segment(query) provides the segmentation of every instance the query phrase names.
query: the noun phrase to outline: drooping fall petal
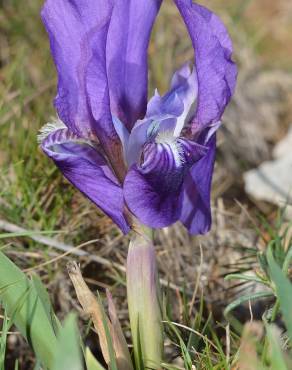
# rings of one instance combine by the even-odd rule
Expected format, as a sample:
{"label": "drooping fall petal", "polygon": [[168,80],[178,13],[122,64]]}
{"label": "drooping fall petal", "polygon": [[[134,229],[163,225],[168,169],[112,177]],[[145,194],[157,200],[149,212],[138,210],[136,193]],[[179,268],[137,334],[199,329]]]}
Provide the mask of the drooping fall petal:
{"label": "drooping fall petal", "polygon": [[71,132],[66,128],[55,131],[48,135],[42,142],[41,146],[45,153],[52,159],[62,172],[65,177],[87,197],[105,212],[122,230],[125,234],[130,230],[123,214],[124,208],[124,203],[122,190],[103,157],[96,148]]}
{"label": "drooping fall petal", "polygon": [[145,145],[143,153],[143,162],[139,165],[133,165],[127,174],[124,185],[124,194],[126,202],[130,209],[139,220],[148,226],[158,228],[167,226],[175,222],[180,218],[182,203],[182,194],[181,190],[186,171],[206,153],[206,148],[193,142],[182,139],[173,139],[169,142],[151,143]]}
{"label": "drooping fall petal", "polygon": [[189,231],[192,234],[204,234],[209,231],[211,224],[211,219],[210,196],[213,171],[215,158],[216,144],[216,134],[214,134],[206,145],[209,147],[207,154],[200,160],[192,166],[184,181],[184,184],[182,194],[182,212],[180,218],[180,220]]}

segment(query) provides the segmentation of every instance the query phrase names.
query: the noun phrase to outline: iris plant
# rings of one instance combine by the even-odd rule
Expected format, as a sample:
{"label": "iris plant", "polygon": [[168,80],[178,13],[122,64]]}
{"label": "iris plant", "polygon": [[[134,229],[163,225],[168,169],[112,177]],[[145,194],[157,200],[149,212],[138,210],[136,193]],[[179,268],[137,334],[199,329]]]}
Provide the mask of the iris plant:
{"label": "iris plant", "polygon": [[[151,317],[155,317],[152,307],[159,306],[153,296],[155,261],[152,255],[151,229],[165,227],[180,220],[191,234],[205,234],[211,226],[210,193],[216,146],[216,131],[221,123],[221,117],[234,91],[236,79],[236,67],[231,59],[232,49],[231,41],[225,28],[219,18],[207,9],[189,0],[174,0],[188,30],[194,49],[194,65],[186,63],[173,75],[168,93],[161,96],[157,90],[147,103],[147,83],[148,79],[147,50],[153,25],[161,4],[161,0],[47,0],[42,11],[42,18],[49,36],[52,52],[58,75],[58,90],[55,102],[58,119],[44,126],[40,135],[41,148],[55,163],[67,179],[100,208],[126,233],[132,229],[141,236],[133,236],[128,259],[128,288],[131,325],[135,320],[135,308],[141,330],[145,318],[142,311],[144,307]],[[154,354],[161,345],[162,338],[157,338],[158,344],[146,344],[157,349],[147,354],[144,347],[144,338],[140,338],[145,357],[157,362],[160,357]],[[156,313],[152,330],[149,317],[147,324],[149,331],[153,330],[160,314]],[[148,272],[139,275],[133,264]],[[146,242],[149,250],[148,257],[143,247]],[[134,289],[135,282],[142,289]],[[143,330],[138,331],[144,337]]]}

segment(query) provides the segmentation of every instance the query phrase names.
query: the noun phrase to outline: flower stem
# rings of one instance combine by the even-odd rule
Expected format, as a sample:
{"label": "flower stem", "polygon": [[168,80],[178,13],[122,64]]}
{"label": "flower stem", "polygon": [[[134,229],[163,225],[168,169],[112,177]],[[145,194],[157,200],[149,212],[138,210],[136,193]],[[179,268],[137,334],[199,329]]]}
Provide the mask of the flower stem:
{"label": "flower stem", "polygon": [[155,252],[153,244],[153,232],[149,229],[142,227],[134,233],[130,242],[127,260],[127,289],[129,313],[133,341],[136,369],[143,370],[147,368],[156,369],[161,369],[161,365],[163,354],[163,333],[161,311],[160,292],[158,284]]}

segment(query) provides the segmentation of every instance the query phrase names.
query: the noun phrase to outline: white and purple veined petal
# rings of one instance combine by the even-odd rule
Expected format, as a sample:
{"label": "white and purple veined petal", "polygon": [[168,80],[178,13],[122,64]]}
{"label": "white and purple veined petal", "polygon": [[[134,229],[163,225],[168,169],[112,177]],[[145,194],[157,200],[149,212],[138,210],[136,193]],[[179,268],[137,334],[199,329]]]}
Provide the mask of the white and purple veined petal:
{"label": "white and purple veined petal", "polygon": [[[182,67],[175,72],[172,78],[169,91],[162,97],[159,94],[156,89],[154,96],[150,100],[147,107],[146,117],[151,117],[166,114],[173,114],[177,119],[173,128],[174,137],[178,137],[181,133],[188,119],[193,117],[195,110],[198,91],[197,75],[194,66],[192,69],[189,63],[185,63]],[[164,126],[164,130],[171,129]]]}
{"label": "white and purple veined petal", "polygon": [[169,225],[176,221],[180,218],[183,197],[182,194],[182,187],[186,174],[193,164],[201,159],[207,152],[207,148],[194,142],[181,138],[174,138],[172,132],[160,132],[153,141],[148,142],[144,145],[139,163],[132,166],[128,172],[124,185],[124,194],[126,202],[130,209],[142,222],[151,227],[164,227]]}
{"label": "white and purple veined petal", "polygon": [[[185,64],[175,73],[172,79],[170,91],[161,97],[156,89],[154,95],[150,100],[147,106],[147,110],[145,118],[136,122],[130,134],[126,135],[119,128],[117,131],[123,143],[127,162],[129,166],[137,162],[141,153],[144,144],[151,136],[155,136],[159,132],[169,132],[174,138],[179,136],[185,124],[187,119],[194,111],[197,95],[197,83],[195,71],[190,68],[189,64]],[[120,123],[116,125],[120,128]],[[127,138],[125,141],[125,135]]]}

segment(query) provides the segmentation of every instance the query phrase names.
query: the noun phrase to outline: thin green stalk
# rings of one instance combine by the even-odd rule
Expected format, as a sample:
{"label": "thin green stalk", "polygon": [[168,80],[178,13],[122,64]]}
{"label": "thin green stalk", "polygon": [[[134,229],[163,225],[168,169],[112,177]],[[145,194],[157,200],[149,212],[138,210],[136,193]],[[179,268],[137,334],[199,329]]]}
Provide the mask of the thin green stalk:
{"label": "thin green stalk", "polygon": [[274,322],[277,316],[278,312],[280,308],[280,303],[279,299],[277,299],[272,309],[271,320],[271,322]]}

